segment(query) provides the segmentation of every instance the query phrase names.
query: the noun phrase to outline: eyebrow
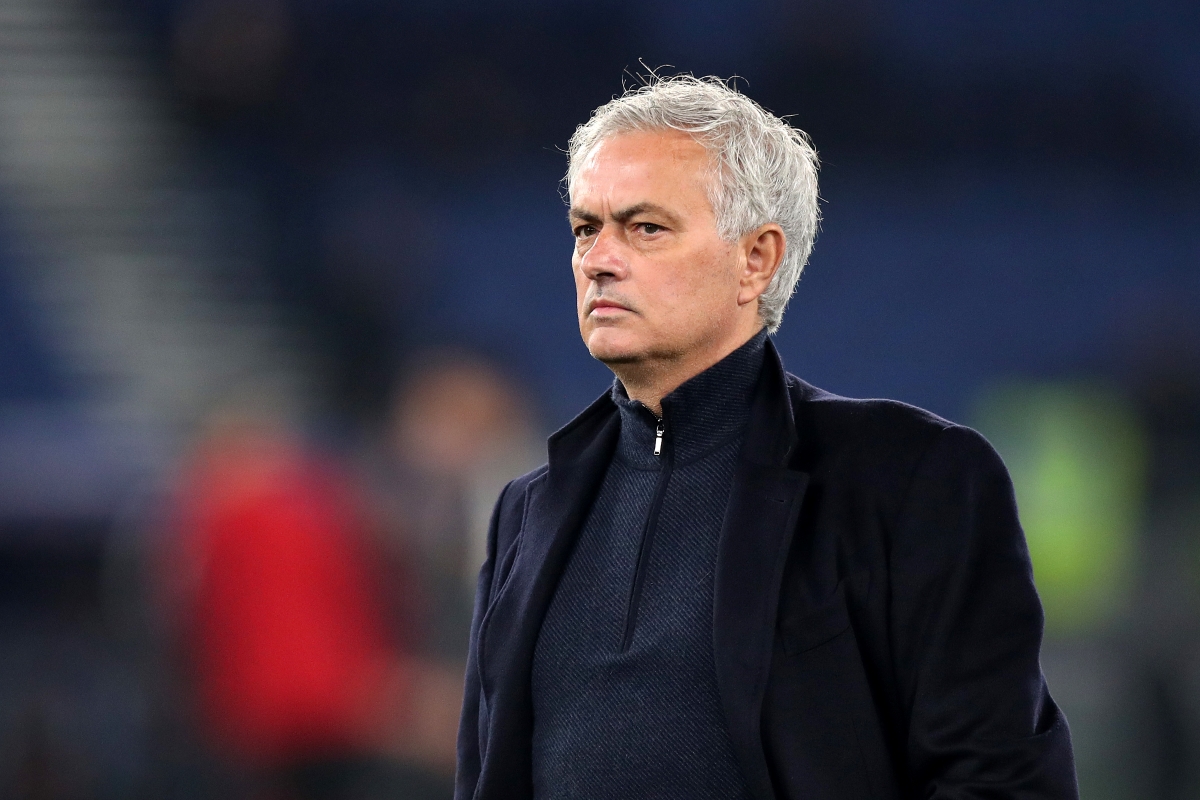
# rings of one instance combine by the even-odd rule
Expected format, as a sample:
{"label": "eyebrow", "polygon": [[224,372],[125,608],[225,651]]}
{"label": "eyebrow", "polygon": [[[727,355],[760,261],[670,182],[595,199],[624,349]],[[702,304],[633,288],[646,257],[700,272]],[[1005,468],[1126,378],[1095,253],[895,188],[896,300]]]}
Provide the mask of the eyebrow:
{"label": "eyebrow", "polygon": [[[613,219],[620,224],[624,224],[637,215],[647,213],[653,213],[663,216],[673,226],[679,226],[679,220],[677,216],[658,204],[647,202],[641,202],[617,211],[612,214]],[[571,221],[594,223],[603,221],[599,216],[587,210],[573,206],[569,211],[567,218]]]}

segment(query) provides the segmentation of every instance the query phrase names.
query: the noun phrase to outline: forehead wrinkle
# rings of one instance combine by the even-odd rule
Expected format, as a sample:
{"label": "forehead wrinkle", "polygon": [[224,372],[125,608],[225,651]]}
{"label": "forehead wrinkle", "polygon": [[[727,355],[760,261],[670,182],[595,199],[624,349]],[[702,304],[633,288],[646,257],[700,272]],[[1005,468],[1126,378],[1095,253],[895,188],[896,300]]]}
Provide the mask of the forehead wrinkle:
{"label": "forehead wrinkle", "polygon": [[[576,181],[585,173],[595,169],[604,149],[616,141],[633,137],[652,137],[665,143],[656,149],[660,158],[664,158],[675,169],[685,165],[693,168],[685,170],[699,183],[708,211],[715,213],[712,192],[713,175],[720,169],[717,157],[701,138],[687,132],[671,128],[645,130],[634,129],[614,132],[597,140],[580,158],[578,170],[571,177],[568,192],[573,194],[577,186]],[[671,227],[679,228],[683,223],[683,217],[661,204],[647,199],[616,211],[593,211],[578,205],[570,205],[567,216],[568,221],[594,223],[610,218],[623,225],[639,213],[652,213],[662,215]],[[621,170],[627,171],[632,165],[619,163]]]}

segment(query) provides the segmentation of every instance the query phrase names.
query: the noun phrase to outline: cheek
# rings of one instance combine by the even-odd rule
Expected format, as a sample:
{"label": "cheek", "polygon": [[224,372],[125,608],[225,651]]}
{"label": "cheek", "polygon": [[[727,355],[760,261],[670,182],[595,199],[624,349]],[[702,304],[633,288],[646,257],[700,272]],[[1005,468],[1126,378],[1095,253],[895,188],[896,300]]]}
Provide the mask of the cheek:
{"label": "cheek", "polygon": [[708,271],[690,259],[671,264],[670,269],[660,263],[643,286],[646,294],[656,299],[657,314],[653,314],[652,323],[666,335],[692,335],[687,333],[714,321],[718,315],[719,306]]}
{"label": "cheek", "polygon": [[685,292],[695,305],[704,307],[710,313],[736,302],[738,287],[738,279],[736,267],[723,251],[715,253],[711,250],[701,250],[693,255],[679,279],[680,292]]}

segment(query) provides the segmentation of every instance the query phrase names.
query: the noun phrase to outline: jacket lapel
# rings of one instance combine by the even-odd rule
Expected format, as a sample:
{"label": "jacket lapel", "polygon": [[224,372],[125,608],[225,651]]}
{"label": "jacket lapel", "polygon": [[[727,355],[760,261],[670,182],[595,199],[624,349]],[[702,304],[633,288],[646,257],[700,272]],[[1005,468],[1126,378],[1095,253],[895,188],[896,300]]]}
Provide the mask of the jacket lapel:
{"label": "jacket lapel", "polygon": [[715,579],[714,622],[714,647],[717,681],[735,752],[754,796],[766,800],[774,796],[760,732],[761,707],[774,645],[774,632],[784,566],[809,476],[786,468],[796,444],[796,429],[782,365],[769,339],[762,372],[756,390],[751,417],[720,536]]}
{"label": "jacket lapel", "polygon": [[607,393],[549,440],[548,469],[545,477],[531,486],[515,559],[509,574],[481,624],[479,647],[480,674],[484,697],[489,710],[489,733],[476,797],[519,797],[532,795],[531,756],[532,712],[530,680],[534,650],[540,627],[580,529],[590,509],[614,451],[619,430],[619,417]]}

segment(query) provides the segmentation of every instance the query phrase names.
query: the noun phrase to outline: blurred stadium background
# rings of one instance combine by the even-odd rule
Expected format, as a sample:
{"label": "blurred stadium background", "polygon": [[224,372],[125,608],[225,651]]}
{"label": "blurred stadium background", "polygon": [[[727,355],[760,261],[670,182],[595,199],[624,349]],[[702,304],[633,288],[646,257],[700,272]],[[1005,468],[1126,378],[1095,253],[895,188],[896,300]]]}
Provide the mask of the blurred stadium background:
{"label": "blurred stadium background", "polygon": [[15,798],[446,798],[472,588],[489,507],[500,485],[542,460],[542,438],[604,389],[610,377],[577,340],[559,179],[569,132],[645,64],[740,77],[746,92],[812,134],[823,160],[824,229],[777,341],[792,372],[839,394],[896,397],[981,428],[1012,469],[1047,614],[1046,673],[1073,726],[1083,797],[1164,799],[1200,797],[1200,5],[1170,1],[999,0],[985,4],[881,0],[622,3],[333,0],[0,0],[0,796]]}

